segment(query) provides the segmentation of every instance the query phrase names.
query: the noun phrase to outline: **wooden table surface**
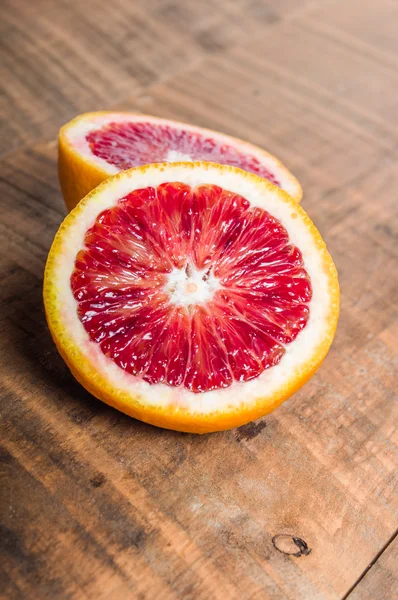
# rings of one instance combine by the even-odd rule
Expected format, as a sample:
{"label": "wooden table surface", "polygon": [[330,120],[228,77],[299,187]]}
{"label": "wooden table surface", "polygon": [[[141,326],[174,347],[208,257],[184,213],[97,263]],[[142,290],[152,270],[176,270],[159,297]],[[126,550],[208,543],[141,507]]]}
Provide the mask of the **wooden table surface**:
{"label": "wooden table surface", "polygon": [[[397,598],[398,446],[397,426],[398,270],[397,266],[398,142],[398,3],[393,0],[112,0],[3,0],[0,11],[1,83],[4,87],[1,103],[0,169],[1,205],[1,421],[3,442],[0,473],[2,570],[1,599],[240,599],[318,599],[383,600]],[[58,355],[46,329],[41,298],[43,267],[54,234],[65,213],[57,181],[56,138],[59,127],[79,112],[117,107],[183,120],[245,138],[277,154],[292,170],[304,185],[304,206],[323,234],[338,267],[342,291],[341,317],[334,345],[321,370],[300,392],[267,418],[233,431],[201,436],[163,431],[133,420],[95,400],[75,382]]]}

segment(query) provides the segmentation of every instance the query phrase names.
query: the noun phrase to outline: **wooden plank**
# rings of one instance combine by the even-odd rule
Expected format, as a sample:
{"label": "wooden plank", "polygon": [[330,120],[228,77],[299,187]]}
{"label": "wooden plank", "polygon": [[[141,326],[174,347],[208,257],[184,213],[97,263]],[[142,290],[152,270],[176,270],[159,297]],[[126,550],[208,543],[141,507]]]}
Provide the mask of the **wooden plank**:
{"label": "wooden plank", "polygon": [[[23,0],[5,0],[3,4],[0,42],[1,56],[1,81],[5,82],[1,112],[0,154],[15,150],[22,145],[44,137],[48,139],[54,138],[60,126],[80,112],[103,109],[118,102],[129,93],[134,93],[189,66],[209,54],[216,55],[270,26],[290,11],[293,3],[288,0],[277,6],[251,0],[207,0],[199,2],[173,2],[116,0],[112,3],[94,0],[60,0],[55,3],[50,0],[36,0],[30,3]],[[295,2],[295,12],[306,1]]]}
{"label": "wooden plank", "polygon": [[[128,464],[117,477],[135,476],[141,479],[154,497],[161,493],[160,509],[174,521],[188,523],[188,536],[212,553],[218,543],[218,563],[236,586],[235,571],[241,563],[259,588],[243,579],[239,594],[265,591],[271,597],[294,597],[298,593],[313,597],[337,597],[348,588],[390,533],[397,505],[391,492],[396,484],[393,468],[396,449],[389,438],[396,414],[390,405],[394,389],[394,346],[389,347],[388,338],[395,338],[392,324],[396,322],[394,278],[386,283],[385,276],[395,270],[390,238],[382,228],[392,211],[392,198],[387,195],[386,182],[394,182],[395,163],[352,183],[343,193],[339,186],[326,196],[326,205],[319,205],[330,185],[325,174],[329,162],[326,158],[316,183],[317,201],[311,199],[312,211],[325,223],[332,222],[327,235],[340,270],[345,299],[339,333],[332,353],[317,377],[289,403],[267,419],[266,428],[251,440],[250,430],[211,437],[207,444],[191,436],[187,448],[171,434],[166,434],[167,443],[153,442],[156,432],[151,434],[151,450],[144,460],[141,456],[142,444],[147,444],[148,428],[132,422],[115,415],[116,423],[109,429],[112,410],[91,404],[90,416],[90,434],[82,439],[81,428],[70,424],[70,418],[58,403],[54,417],[54,398],[62,391],[63,400],[74,414],[79,411],[84,393],[75,386],[65,397],[67,374],[64,370],[60,386],[55,375],[49,388],[48,372],[32,374],[31,358],[11,357],[16,372],[8,370],[17,408],[23,387],[17,372],[23,372],[40,399],[22,395],[23,404],[29,406],[29,423],[37,412],[56,436],[54,444],[62,444],[65,430],[70,432],[65,452],[75,454],[75,438],[79,439],[77,454],[89,479],[101,471],[102,460],[92,464],[92,457],[98,455],[97,436],[108,438],[104,451],[111,454],[109,470],[104,476],[114,485],[112,452],[116,451]],[[43,230],[34,225],[34,209],[31,197],[24,197],[24,188],[30,189],[29,171],[44,149],[23,154],[32,161],[14,159],[7,162],[7,179],[23,191],[8,189],[9,207],[4,216],[9,228],[16,219],[14,211],[18,204],[26,219],[12,226],[19,238],[49,244],[57,223],[58,212]],[[49,339],[43,341],[44,329],[31,321],[41,305],[39,282],[31,291],[23,275],[14,276],[21,287],[13,296],[26,298],[24,303],[7,309],[6,315],[12,322],[11,339],[20,328],[34,336],[32,345],[42,347],[53,370],[62,368]],[[384,198],[385,215],[372,208],[371,240],[358,252],[363,235],[353,235],[351,222],[346,223],[348,207],[354,211],[362,228],[366,216],[369,189],[375,196]],[[304,539],[312,554],[287,559],[272,546],[272,537],[285,532]],[[41,185],[33,166],[35,195],[47,206],[55,194],[51,184],[55,173],[55,152],[52,160],[40,173],[41,178],[48,172],[48,185]],[[32,254],[29,247],[26,254],[17,255],[18,267],[27,269],[39,279],[42,267],[31,264]],[[220,451],[234,466],[234,471],[219,469],[218,459]],[[376,260],[373,279],[360,266]],[[188,464],[177,456],[188,449],[191,457]],[[192,493],[196,498],[188,508],[182,505]],[[143,493],[141,488],[129,497],[130,502]],[[200,575],[186,567],[194,582]],[[79,494],[78,483],[73,487],[69,481],[73,495]],[[81,508],[80,523],[86,520],[86,510]],[[123,432],[127,432],[129,448],[126,452]],[[56,502],[67,502],[60,491]],[[155,463],[162,465],[160,472],[152,471]],[[20,459],[25,466],[29,457],[22,454]],[[157,552],[166,543],[159,539]],[[139,438],[133,446],[131,436]],[[175,567],[171,561],[166,563],[170,569]],[[242,447],[249,454],[242,457]]]}
{"label": "wooden plank", "polygon": [[371,567],[352,592],[347,596],[347,600],[373,600],[376,598],[393,599],[398,589],[398,575],[397,571],[398,557],[398,539],[395,537],[375,563]]}
{"label": "wooden plank", "polygon": [[[0,162],[2,221],[0,236],[1,313],[0,320],[1,417],[4,428],[1,479],[2,491],[4,588],[8,598],[106,598],[206,598],[337,599],[352,591],[350,598],[389,599],[396,585],[393,566],[395,547],[393,543],[377,558],[396,529],[398,442],[395,433],[398,422],[396,395],[398,317],[396,203],[398,184],[396,127],[388,125],[396,110],[386,92],[398,88],[394,69],[377,67],[372,52],[364,53],[357,44],[375,45],[370,26],[375,7],[361,5],[361,35],[354,20],[355,0],[313,6],[289,22],[274,22],[266,33],[237,48],[233,45],[176,75],[126,98],[127,88],[114,98],[115,105],[214,127],[263,145],[284,160],[304,183],[304,204],[326,239],[339,269],[342,292],[342,313],[335,344],[320,371],[298,394],[267,418],[237,430],[202,437],[158,430],[133,420],[96,401],[75,382],[57,354],[46,328],[41,297],[42,274],[48,246],[65,212],[56,181],[56,144],[41,143],[9,154]],[[147,0],[151,10],[198,14],[196,4],[171,9],[154,0]],[[49,128],[42,122],[26,136],[46,135],[57,123],[48,114]],[[219,21],[234,22],[239,13],[227,2]],[[338,93],[338,78],[325,76],[325,60],[332,71],[340,69],[344,94]],[[377,10],[391,20],[391,3],[381,1]],[[366,95],[366,84],[374,80],[383,93]],[[204,30],[213,22],[210,16],[199,23]],[[145,11],[138,3],[130,10]],[[390,43],[382,51],[390,57]],[[344,44],[347,34],[356,41]],[[281,3],[289,12],[293,5]]]}

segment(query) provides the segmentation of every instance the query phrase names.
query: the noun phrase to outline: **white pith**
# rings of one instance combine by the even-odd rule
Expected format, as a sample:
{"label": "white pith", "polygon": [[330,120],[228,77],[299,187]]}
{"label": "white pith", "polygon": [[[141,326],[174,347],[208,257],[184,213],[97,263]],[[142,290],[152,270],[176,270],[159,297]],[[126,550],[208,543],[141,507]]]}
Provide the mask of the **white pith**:
{"label": "white pith", "polygon": [[[149,122],[154,124],[165,125],[209,136],[222,144],[227,144],[243,152],[256,157],[264,167],[272,173],[278,181],[281,188],[296,198],[298,185],[296,181],[278,160],[270,154],[257,147],[232,137],[215,131],[169,120],[150,116],[125,113],[89,113],[80,118],[66,129],[65,133],[68,141],[81,155],[110,175],[119,173],[121,169],[94,155],[86,139],[87,134],[110,123],[137,122]],[[189,155],[173,150],[163,159],[169,162],[192,161]]]}
{"label": "white pith", "polygon": [[194,268],[189,264],[186,269],[174,269],[168,276],[168,282],[164,290],[170,294],[170,302],[173,304],[187,306],[206,303],[212,298],[216,290],[221,287],[219,281],[211,272],[209,273],[205,270],[201,271]]}
{"label": "white pith", "polygon": [[[190,166],[181,164],[158,165],[124,174],[107,182],[90,198],[76,208],[79,213],[72,226],[67,226],[64,233],[62,250],[55,256],[53,289],[57,290],[55,301],[59,318],[74,347],[83,349],[94,371],[116,389],[139,398],[141,403],[161,407],[170,406],[204,414],[233,407],[254,405],[259,398],[271,397],[300,369],[305,368],[328,330],[327,320],[331,310],[331,299],[328,276],[325,270],[321,252],[317,247],[306,223],[291,203],[281,201],[277,189],[245,176],[238,171],[224,169],[196,163]],[[301,250],[305,267],[311,279],[313,293],[310,305],[310,316],[306,327],[291,344],[286,345],[286,351],[279,364],[265,371],[257,378],[244,383],[235,382],[228,388],[196,394],[182,387],[174,388],[164,384],[150,385],[141,379],[128,374],[102,353],[98,345],[91,341],[77,315],[77,303],[71,291],[70,280],[77,252],[84,247],[84,237],[88,228],[92,226],[99,213],[115,205],[123,196],[136,189],[159,185],[171,181],[181,181],[193,187],[202,184],[213,184],[241,195],[247,199],[251,205],[261,207],[278,219],[288,231],[290,241]]]}

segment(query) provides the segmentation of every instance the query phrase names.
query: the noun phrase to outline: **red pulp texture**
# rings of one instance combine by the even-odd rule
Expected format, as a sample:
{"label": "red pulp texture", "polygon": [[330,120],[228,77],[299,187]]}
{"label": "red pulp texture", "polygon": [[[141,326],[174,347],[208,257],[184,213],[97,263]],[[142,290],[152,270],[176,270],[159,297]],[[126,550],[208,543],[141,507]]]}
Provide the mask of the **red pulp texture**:
{"label": "red pulp texture", "polygon": [[188,155],[192,161],[209,161],[237,167],[260,176],[279,186],[279,181],[271,171],[263,165],[259,159],[254,156],[240,151],[230,145],[221,143],[212,137],[168,125],[142,122],[126,122],[122,123],[110,123],[101,128],[89,133],[86,138],[93,154],[122,170],[150,163],[167,161],[168,152],[173,151]]}
{"label": "red pulp texture", "polygon": [[[72,290],[78,305],[78,315],[91,339],[100,345],[102,352],[124,370],[152,384],[163,382],[171,386],[183,386],[194,393],[229,387],[234,381],[243,382],[253,379],[280,361],[286,345],[293,341],[308,321],[311,286],[300,252],[289,240],[287,232],[280,222],[260,208],[251,207],[245,198],[213,185],[201,185],[193,189],[186,184],[173,182],[134,191],[100,214],[85,236],[85,247],[77,255],[71,281]],[[167,288],[169,274],[177,269],[202,271],[204,280],[210,276],[217,278],[218,287],[208,301],[185,305],[173,301]]]}

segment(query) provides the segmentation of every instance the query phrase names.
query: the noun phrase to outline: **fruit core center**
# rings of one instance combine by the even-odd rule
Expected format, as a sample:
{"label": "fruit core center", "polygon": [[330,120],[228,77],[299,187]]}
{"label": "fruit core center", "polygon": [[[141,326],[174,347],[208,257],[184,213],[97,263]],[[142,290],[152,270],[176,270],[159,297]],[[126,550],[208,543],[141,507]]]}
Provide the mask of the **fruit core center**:
{"label": "fruit core center", "polygon": [[205,303],[211,300],[215,292],[221,287],[218,278],[212,273],[211,269],[205,269],[199,270],[192,266],[189,262],[184,269],[174,268],[168,275],[165,290],[170,295],[170,302],[177,305],[186,306],[191,306]]}
{"label": "fruit core center", "polygon": [[192,162],[194,158],[190,155],[186,153],[171,149],[167,152],[166,159],[165,157],[166,162]]}

